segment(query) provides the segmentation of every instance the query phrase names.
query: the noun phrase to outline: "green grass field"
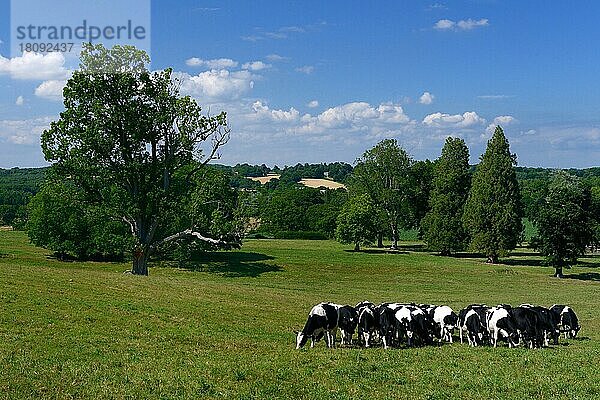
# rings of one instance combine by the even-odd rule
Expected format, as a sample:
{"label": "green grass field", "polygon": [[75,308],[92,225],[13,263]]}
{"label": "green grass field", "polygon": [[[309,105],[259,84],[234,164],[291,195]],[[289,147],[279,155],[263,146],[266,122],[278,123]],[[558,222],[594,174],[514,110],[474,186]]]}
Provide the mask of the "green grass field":
{"label": "green grass field", "polygon": [[[421,251],[419,246],[405,243],[405,251],[397,254],[376,251],[352,253],[335,241],[248,240],[240,252],[208,254],[193,270],[153,266],[148,277],[124,275],[127,264],[59,262],[49,257],[49,252],[29,245],[24,233],[4,231],[0,233],[0,398],[123,398],[344,399],[348,398],[499,399],[585,399],[600,398],[600,272],[600,259],[584,258],[584,264],[566,272],[571,278],[560,280],[551,277],[553,270],[541,266],[541,260],[524,249],[501,265],[485,265],[481,259],[440,257]],[[580,337],[546,349],[473,348],[458,344],[409,349],[326,349],[322,341],[313,349],[295,351],[293,329],[301,329],[311,306],[325,300],[353,304],[366,298],[374,302],[388,301],[445,303],[457,309],[473,302],[518,304],[525,301],[545,305],[568,303],[576,309],[583,325]]]}

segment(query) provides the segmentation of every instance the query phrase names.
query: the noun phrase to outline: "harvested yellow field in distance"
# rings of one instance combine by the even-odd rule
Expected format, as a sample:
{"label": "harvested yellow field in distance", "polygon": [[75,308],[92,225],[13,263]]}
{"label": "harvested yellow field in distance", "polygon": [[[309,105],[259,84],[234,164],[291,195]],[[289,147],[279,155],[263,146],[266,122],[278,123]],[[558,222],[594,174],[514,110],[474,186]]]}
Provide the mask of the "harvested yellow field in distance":
{"label": "harvested yellow field in distance", "polygon": [[314,188],[325,187],[329,189],[333,189],[344,188],[345,190],[346,186],[345,185],[331,180],[325,179],[320,179],[309,178],[305,179],[301,179],[299,182],[305,186]]}
{"label": "harvested yellow field in distance", "polygon": [[280,177],[280,175],[276,174],[268,174],[267,176],[261,177],[248,177],[248,179],[252,179],[250,180],[261,182],[259,183],[264,184],[274,179],[279,179]]}
{"label": "harvested yellow field in distance", "polygon": [[[313,188],[325,187],[329,189],[335,189],[342,188],[346,189],[346,185],[327,179],[306,178],[302,179],[298,182],[305,186]],[[275,174],[270,174],[263,177],[246,177],[249,179],[260,182],[261,184],[265,184],[270,181],[274,179],[279,179],[281,175]]]}

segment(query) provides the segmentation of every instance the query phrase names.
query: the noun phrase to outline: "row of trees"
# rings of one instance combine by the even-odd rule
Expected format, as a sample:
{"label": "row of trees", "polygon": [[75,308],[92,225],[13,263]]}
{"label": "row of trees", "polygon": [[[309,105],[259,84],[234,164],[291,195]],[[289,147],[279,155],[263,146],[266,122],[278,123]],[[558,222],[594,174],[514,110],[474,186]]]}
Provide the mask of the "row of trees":
{"label": "row of trees", "polygon": [[[490,263],[497,263],[499,258],[506,255],[523,241],[523,222],[524,210],[516,172],[516,155],[512,154],[502,128],[498,125],[474,172],[469,165],[469,150],[461,138],[447,138],[440,157],[432,166],[430,174],[426,172],[429,166],[413,161],[394,139],[384,140],[368,151],[359,159],[350,180],[350,199],[341,210],[336,231],[337,238],[344,243],[354,243],[357,251],[362,244],[372,243],[376,237],[380,247],[382,235],[390,236],[393,248],[397,248],[398,230],[418,227],[429,249],[448,255],[461,251],[468,250],[484,254]],[[532,208],[529,215],[538,231],[531,244],[545,255],[548,263],[556,268],[556,276],[562,276],[562,268],[571,264],[600,238],[600,200],[581,179],[564,171],[554,173],[549,184],[545,186],[545,197],[530,202]],[[431,175],[432,186],[426,185]]]}

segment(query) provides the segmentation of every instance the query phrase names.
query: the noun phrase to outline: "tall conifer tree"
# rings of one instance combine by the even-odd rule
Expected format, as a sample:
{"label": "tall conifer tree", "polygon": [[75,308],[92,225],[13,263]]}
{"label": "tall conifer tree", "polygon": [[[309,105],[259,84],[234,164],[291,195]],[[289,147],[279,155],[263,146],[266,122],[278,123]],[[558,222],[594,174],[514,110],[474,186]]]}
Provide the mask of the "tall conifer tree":
{"label": "tall conifer tree", "polygon": [[429,201],[430,210],[422,221],[422,226],[424,233],[424,238],[430,249],[438,251],[443,255],[448,255],[453,252],[464,250],[467,244],[467,234],[462,223],[462,217],[466,200],[468,195],[470,183],[469,162],[469,151],[463,139],[451,137],[447,138],[440,157],[435,163],[433,185]]}
{"label": "tall conifer tree", "polygon": [[489,263],[497,263],[500,256],[504,256],[511,250],[515,248],[521,237],[523,229],[522,220],[523,214],[515,168],[516,162],[516,155],[510,153],[509,144],[501,127],[497,126],[493,135],[490,140],[473,177],[473,181],[463,216],[463,223],[471,238],[470,249],[485,254]]}

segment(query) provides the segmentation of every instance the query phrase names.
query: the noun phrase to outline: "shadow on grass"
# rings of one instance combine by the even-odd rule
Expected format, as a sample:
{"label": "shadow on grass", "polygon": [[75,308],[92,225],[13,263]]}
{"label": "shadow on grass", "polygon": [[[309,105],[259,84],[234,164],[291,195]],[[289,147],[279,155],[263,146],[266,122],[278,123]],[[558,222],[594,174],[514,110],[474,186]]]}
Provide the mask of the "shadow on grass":
{"label": "shadow on grass", "polygon": [[266,263],[263,261],[273,260],[273,257],[261,253],[251,252],[207,252],[196,255],[191,261],[179,266],[187,270],[213,273],[222,275],[226,277],[257,277],[265,273],[282,271],[282,268],[273,264]]}
{"label": "shadow on grass", "polygon": [[578,280],[591,281],[600,282],[600,273],[592,272],[587,272],[589,273],[566,274],[564,275],[564,279],[573,279]]}
{"label": "shadow on grass", "polygon": [[367,249],[362,249],[358,251],[356,251],[352,249],[346,249],[343,251],[350,253],[354,253],[375,254],[408,254],[408,251],[399,250],[395,250],[387,248],[383,248],[379,249],[375,248],[371,248]]}

